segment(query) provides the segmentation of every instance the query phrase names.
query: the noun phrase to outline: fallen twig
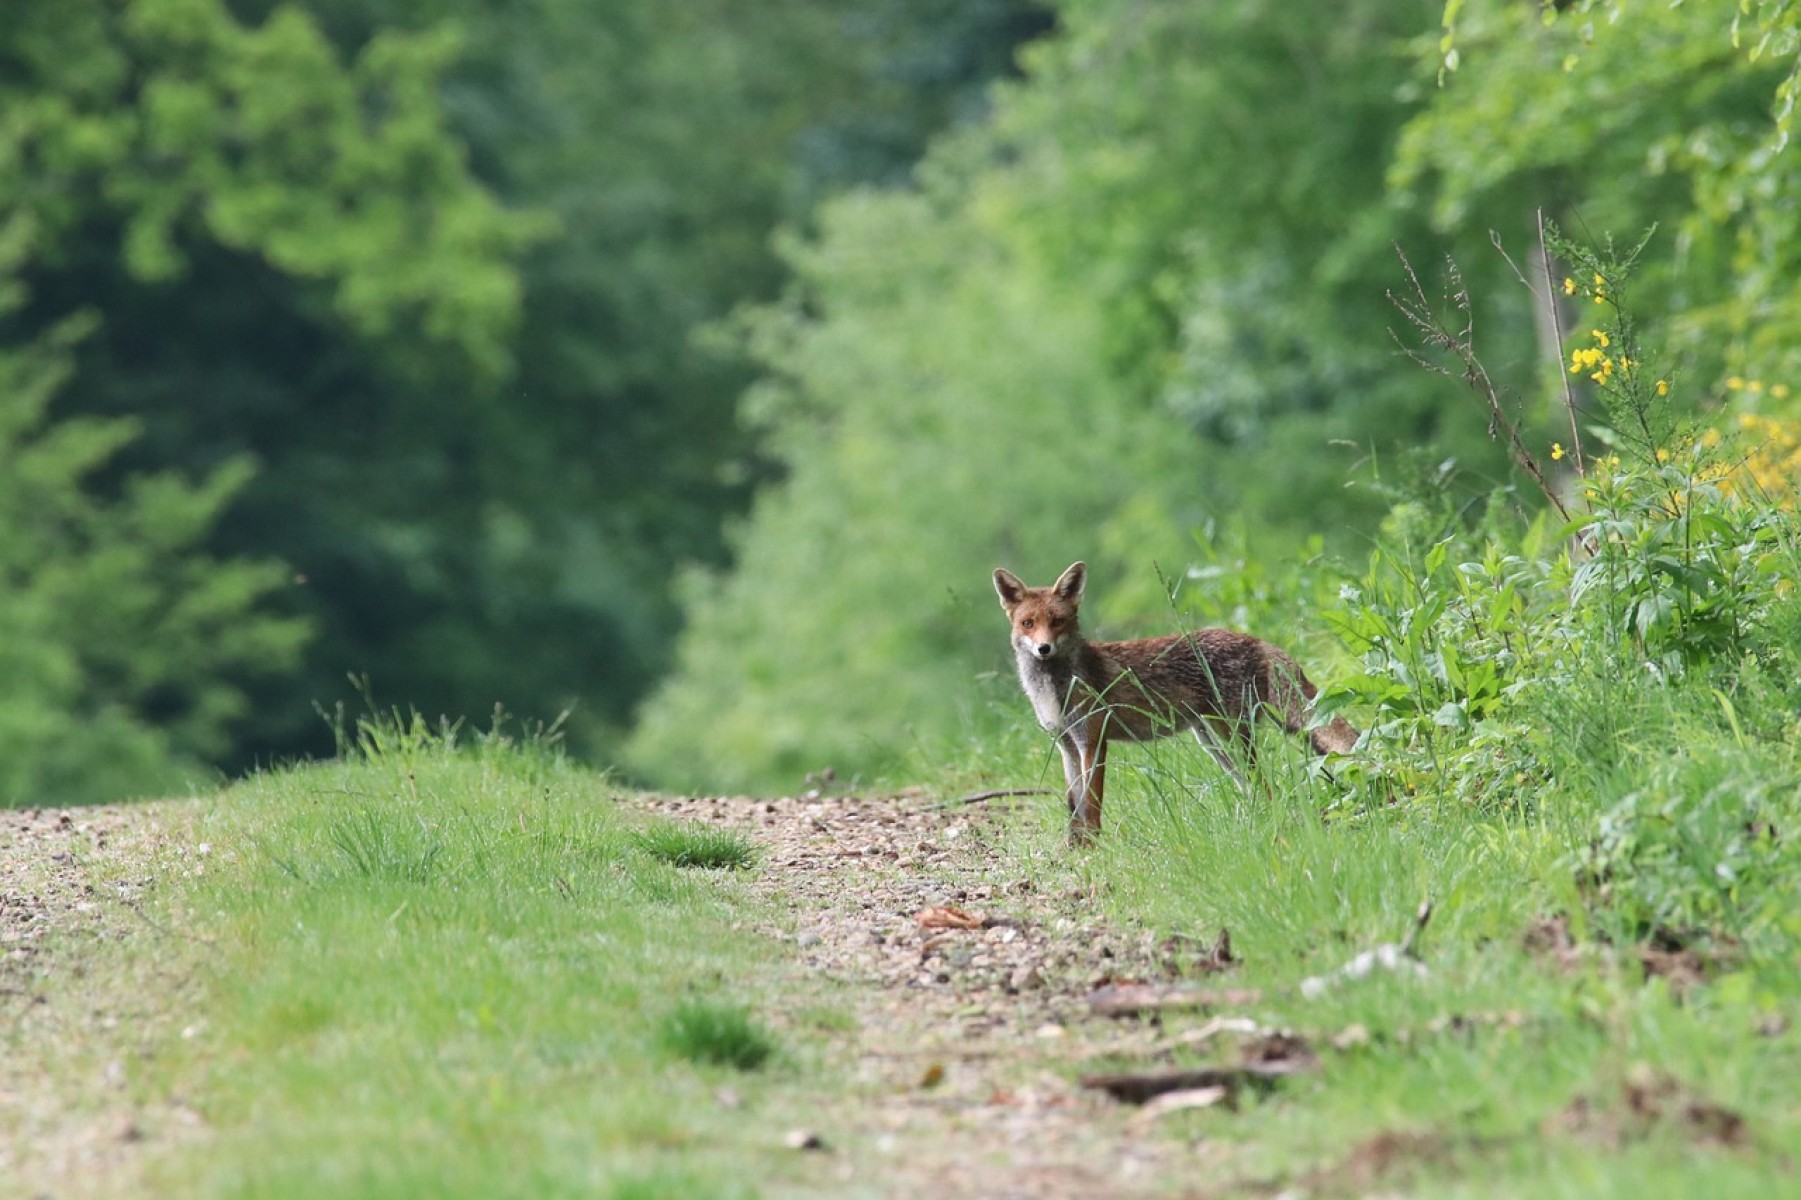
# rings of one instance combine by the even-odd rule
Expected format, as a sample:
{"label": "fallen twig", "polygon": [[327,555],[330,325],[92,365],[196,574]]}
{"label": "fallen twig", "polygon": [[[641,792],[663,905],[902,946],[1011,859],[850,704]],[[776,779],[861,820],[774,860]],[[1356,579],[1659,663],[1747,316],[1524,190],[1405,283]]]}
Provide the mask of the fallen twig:
{"label": "fallen twig", "polygon": [[1051,788],[1008,788],[981,792],[951,800],[947,800],[933,806],[934,812],[980,803],[999,798],[1020,797],[1058,794]]}
{"label": "fallen twig", "polygon": [[1079,1082],[1085,1088],[1104,1091],[1124,1103],[1143,1104],[1159,1095],[1221,1087],[1231,1096],[1248,1084],[1266,1091],[1282,1078],[1308,1069],[1307,1065],[1286,1061],[1277,1061],[1222,1068],[1207,1068],[1084,1076]]}

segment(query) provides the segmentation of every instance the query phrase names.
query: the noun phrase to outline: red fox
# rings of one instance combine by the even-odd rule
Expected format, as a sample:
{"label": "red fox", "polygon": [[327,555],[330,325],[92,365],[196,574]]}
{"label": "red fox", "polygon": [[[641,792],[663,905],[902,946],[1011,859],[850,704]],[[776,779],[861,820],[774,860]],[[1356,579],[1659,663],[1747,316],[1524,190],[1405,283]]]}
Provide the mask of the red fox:
{"label": "red fox", "polygon": [[[1086,564],[1076,561],[1049,588],[1029,588],[1005,568],[994,571],[994,586],[1010,621],[1020,680],[1042,727],[1056,734],[1064,766],[1072,843],[1085,842],[1100,830],[1107,743],[1113,737],[1142,742],[1188,729],[1228,772],[1242,779],[1226,745],[1235,742],[1240,760],[1254,765],[1253,724],[1261,710],[1272,711],[1289,733],[1302,732],[1316,690],[1287,652],[1249,635],[1219,628],[1123,642],[1088,642],[1079,630],[1078,613],[1086,582]],[[1340,717],[1308,732],[1313,749],[1320,754],[1350,751],[1360,737],[1356,729]]]}

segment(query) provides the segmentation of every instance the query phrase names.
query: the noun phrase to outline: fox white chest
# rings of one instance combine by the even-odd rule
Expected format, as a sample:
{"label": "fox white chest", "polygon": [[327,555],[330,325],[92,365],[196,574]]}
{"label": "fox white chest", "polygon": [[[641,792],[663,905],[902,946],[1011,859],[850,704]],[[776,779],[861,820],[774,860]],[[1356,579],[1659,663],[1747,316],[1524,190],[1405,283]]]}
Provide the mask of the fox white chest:
{"label": "fox white chest", "polygon": [[1073,680],[1073,673],[1065,662],[1040,660],[1020,649],[1016,654],[1018,673],[1024,691],[1031,703],[1039,724],[1047,731],[1061,732],[1067,724],[1066,702]]}

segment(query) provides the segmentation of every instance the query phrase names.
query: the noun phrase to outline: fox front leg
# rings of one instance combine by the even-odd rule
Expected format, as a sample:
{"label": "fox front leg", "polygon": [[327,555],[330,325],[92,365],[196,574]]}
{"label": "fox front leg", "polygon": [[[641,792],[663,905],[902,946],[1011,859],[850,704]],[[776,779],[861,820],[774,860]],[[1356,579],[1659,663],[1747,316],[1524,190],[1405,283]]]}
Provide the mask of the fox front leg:
{"label": "fox front leg", "polygon": [[1101,829],[1101,807],[1104,790],[1106,744],[1103,730],[1086,725],[1067,731],[1059,741],[1063,749],[1069,811],[1069,837],[1072,845],[1087,845]]}
{"label": "fox front leg", "polygon": [[1072,825],[1082,808],[1085,794],[1085,768],[1084,757],[1078,741],[1073,735],[1066,733],[1058,736],[1057,743],[1063,765],[1066,787],[1065,796]]}

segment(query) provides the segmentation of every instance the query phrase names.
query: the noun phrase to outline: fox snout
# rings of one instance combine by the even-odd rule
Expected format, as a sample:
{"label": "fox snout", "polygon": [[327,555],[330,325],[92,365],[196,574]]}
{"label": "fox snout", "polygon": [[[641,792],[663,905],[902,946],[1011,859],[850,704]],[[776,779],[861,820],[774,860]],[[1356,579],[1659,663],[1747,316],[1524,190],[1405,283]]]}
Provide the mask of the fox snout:
{"label": "fox snout", "polygon": [[1078,637],[1073,613],[1054,612],[1035,607],[1027,607],[1013,613],[1013,641],[1018,652],[1027,658],[1046,661],[1065,653]]}

